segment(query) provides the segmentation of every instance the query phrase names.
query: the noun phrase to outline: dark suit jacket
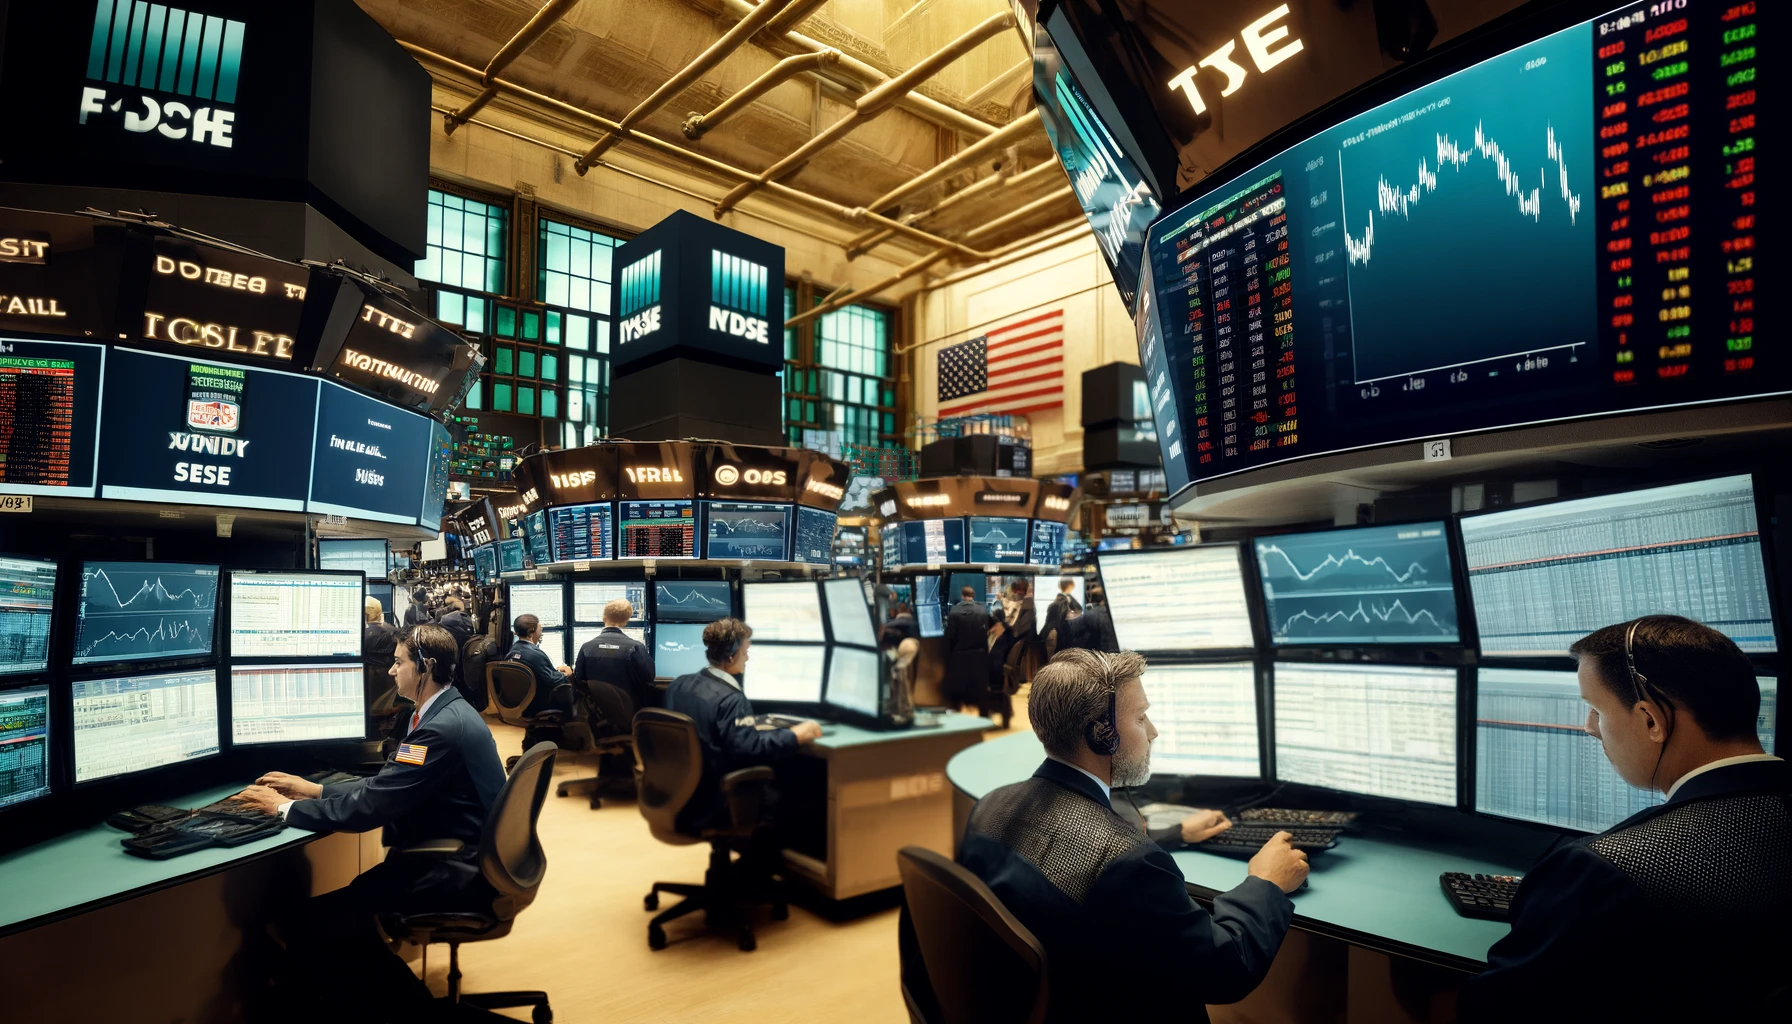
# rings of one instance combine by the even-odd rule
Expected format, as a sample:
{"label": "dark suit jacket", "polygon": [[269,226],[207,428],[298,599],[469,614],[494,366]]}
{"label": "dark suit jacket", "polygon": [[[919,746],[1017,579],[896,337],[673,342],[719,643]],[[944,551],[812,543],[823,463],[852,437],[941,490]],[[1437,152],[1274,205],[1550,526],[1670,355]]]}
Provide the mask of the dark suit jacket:
{"label": "dark suit jacket", "polygon": [[554,708],[564,709],[564,705],[555,703],[554,694],[556,688],[569,682],[568,677],[561,673],[548,654],[537,645],[519,638],[513,642],[505,660],[520,662],[530,669],[536,680],[536,687],[533,700],[523,712],[525,716],[533,716]]}
{"label": "dark suit jacket", "polygon": [[[608,684],[621,689],[635,709],[651,706],[657,696],[653,688],[654,664],[651,650],[616,627],[606,626],[597,636],[583,645],[577,655],[572,680],[580,687],[588,681]],[[631,723],[610,723],[627,731]]]}
{"label": "dark suit jacket", "polygon": [[990,620],[989,610],[979,602],[962,600],[950,608],[946,616],[943,637],[948,651],[942,686],[949,702],[976,702],[986,689],[989,673],[988,656],[989,648],[987,636]]}
{"label": "dark suit jacket", "polygon": [[[1029,780],[996,790],[982,799],[972,811],[958,858],[1038,937],[1047,952],[1051,999],[1046,1021],[1078,1024],[1115,1019],[1206,1021],[1204,1004],[1236,1002],[1263,980],[1291,921],[1293,902],[1272,883],[1254,876],[1215,899],[1212,915],[1193,901],[1171,856],[1135,825],[1114,814],[1096,782],[1070,766],[1048,759]],[[1116,991],[1116,979],[1137,979]]]}
{"label": "dark suit jacket", "polygon": [[1489,951],[1490,970],[1464,983],[1458,1011],[1464,1024],[1519,1021],[1734,1021],[1770,1019],[1754,1010],[1774,988],[1787,985],[1792,937],[1786,922],[1792,914],[1792,764],[1776,761],[1739,764],[1713,770],[1687,781],[1668,803],[1638,813],[1601,835],[1582,838],[1551,853],[1526,875],[1512,908],[1512,931]]}
{"label": "dark suit jacket", "polygon": [[1118,652],[1119,648],[1115,637],[1111,617],[1106,606],[1101,604],[1086,605],[1082,615],[1060,628],[1060,650],[1069,647],[1112,653]]}
{"label": "dark suit jacket", "polygon": [[693,832],[727,824],[728,813],[720,792],[721,777],[740,768],[774,764],[795,755],[799,746],[794,732],[788,729],[759,730],[754,723],[754,709],[743,691],[704,671],[675,678],[666,692],[665,708],[689,716],[695,722],[703,754],[703,775],[697,791],[675,821],[680,831]]}
{"label": "dark suit jacket", "polygon": [[[1040,628],[1040,637],[1047,637],[1061,626],[1068,612],[1075,611],[1080,612],[1083,605],[1068,593],[1060,593],[1048,607],[1044,622]],[[1058,645],[1059,649],[1065,647],[1061,636]]]}
{"label": "dark suit jacket", "polygon": [[365,696],[369,709],[376,706],[389,707],[396,685],[389,673],[395,659],[395,648],[399,630],[383,621],[365,623],[363,634],[363,655]]}

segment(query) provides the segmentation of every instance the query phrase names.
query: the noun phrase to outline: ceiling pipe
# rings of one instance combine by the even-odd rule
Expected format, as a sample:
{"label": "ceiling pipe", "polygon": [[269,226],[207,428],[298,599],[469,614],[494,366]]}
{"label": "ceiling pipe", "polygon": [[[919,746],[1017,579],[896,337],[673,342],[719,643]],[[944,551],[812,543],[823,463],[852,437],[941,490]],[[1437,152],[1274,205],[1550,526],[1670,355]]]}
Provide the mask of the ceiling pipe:
{"label": "ceiling pipe", "polygon": [[683,136],[693,141],[699,140],[703,135],[746,107],[772,88],[800,73],[836,65],[842,56],[838,50],[829,49],[818,52],[793,55],[782,60],[708,113],[692,112],[682,126]]}
{"label": "ceiling pipe", "polygon": [[965,234],[964,241],[968,243],[994,234],[1021,221],[1042,209],[1061,204],[1063,200],[1074,198],[1074,189],[1067,184],[1004,215],[981,225]]}
{"label": "ceiling pipe", "polygon": [[923,173],[898,186],[867,205],[870,209],[883,210],[895,205],[963,170],[972,167],[1033,133],[1040,123],[1040,111],[1035,107],[991,135],[974,143]]}
{"label": "ceiling pipe", "polygon": [[641,102],[618,122],[620,132],[607,132],[600,136],[587,153],[573,164],[577,173],[583,176],[611,146],[620,141],[621,133],[629,131],[643,119],[681,94],[763,28],[790,5],[793,0],[763,0],[715,42]]}
{"label": "ceiling pipe", "polygon": [[[903,224],[916,225],[972,199],[983,197],[993,202],[999,201],[1000,195],[989,195],[993,192],[1003,194],[1020,190],[1036,181],[1062,171],[1061,165],[1054,159],[1019,173],[1002,172],[982,179],[943,199],[934,206],[899,217]],[[881,228],[862,233],[846,242],[846,258],[850,261],[868,252],[893,236],[893,231]]]}
{"label": "ceiling pipe", "polygon": [[484,87],[466,106],[444,115],[444,133],[450,135],[494,98],[498,90],[493,80],[578,4],[579,0],[548,0],[522,28],[495,53],[481,75],[481,81]]}
{"label": "ceiling pipe", "polygon": [[716,206],[715,215],[718,219],[746,197],[771,182],[795,172],[816,154],[889,109],[897,99],[936,74],[988,39],[1009,29],[1014,24],[1014,15],[1010,10],[992,16],[899,75],[875,87],[857,100],[852,111],[754,178],[735,187]]}
{"label": "ceiling pipe", "polygon": [[829,0],[800,0],[773,19],[763,31],[760,38],[780,38],[786,33],[796,28],[805,21],[819,8]]}

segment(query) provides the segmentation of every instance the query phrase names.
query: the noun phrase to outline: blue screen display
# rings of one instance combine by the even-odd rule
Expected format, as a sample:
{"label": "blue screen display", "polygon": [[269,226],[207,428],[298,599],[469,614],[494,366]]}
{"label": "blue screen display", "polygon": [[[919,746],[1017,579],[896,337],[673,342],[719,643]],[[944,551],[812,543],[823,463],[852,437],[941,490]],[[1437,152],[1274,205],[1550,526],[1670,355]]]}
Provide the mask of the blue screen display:
{"label": "blue screen display", "polygon": [[655,621],[709,622],[728,617],[732,608],[731,586],[727,581],[715,580],[684,581],[669,580],[655,583]]}
{"label": "blue screen display", "polygon": [[968,521],[970,563],[1023,563],[1027,560],[1028,520],[1024,518],[971,516]]}
{"label": "blue screen display", "polygon": [[966,563],[965,526],[962,518],[900,523],[904,564],[926,565],[950,563]]}
{"label": "blue screen display", "polygon": [[395,523],[417,523],[420,512],[418,498],[425,491],[433,421],[325,381],[319,395],[310,495],[306,510]]}
{"label": "blue screen display", "polygon": [[521,572],[526,568],[525,541],[520,538],[502,540],[499,544],[500,571],[504,573]]}
{"label": "blue screen display", "polygon": [[1271,639],[1273,644],[1449,644],[1459,640],[1450,548],[1442,521],[1259,537],[1254,540]]}
{"label": "blue screen display", "polygon": [[705,557],[712,559],[785,561],[792,506],[778,504],[705,501]]}
{"label": "blue screen display", "polygon": [[1042,520],[1033,520],[1027,562],[1038,565],[1057,566],[1063,562],[1063,551],[1067,533],[1066,524]]}
{"label": "blue screen display", "polygon": [[837,517],[835,513],[803,506],[797,506],[797,528],[792,560],[817,564],[831,564]]}
{"label": "blue screen display", "polygon": [[704,625],[699,623],[661,623],[654,625],[654,644],[655,676],[672,678],[701,671],[708,664],[702,637]]}

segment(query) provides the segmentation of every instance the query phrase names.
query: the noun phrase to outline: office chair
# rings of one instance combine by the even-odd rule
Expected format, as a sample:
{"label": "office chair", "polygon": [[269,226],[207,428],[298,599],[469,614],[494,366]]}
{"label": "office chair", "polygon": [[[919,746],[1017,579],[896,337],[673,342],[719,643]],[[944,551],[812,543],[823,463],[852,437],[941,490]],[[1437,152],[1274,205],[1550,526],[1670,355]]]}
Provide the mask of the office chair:
{"label": "office chair", "polygon": [[[703,782],[703,755],[695,724],[687,715],[650,707],[635,714],[633,728],[639,808],[655,838],[672,846],[709,842],[711,853],[703,884],[655,882],[643,902],[646,911],[657,911],[661,891],[686,898],[653,918],[648,927],[649,947],[657,951],[668,945],[664,925],[672,920],[702,910],[708,924],[737,927],[737,943],[742,952],[756,949],[756,940],[746,912],[751,905],[770,904],[774,921],[789,917],[783,881],[774,874],[776,852],[766,848],[766,838],[759,821],[765,786],[775,777],[771,768],[763,766],[741,769],[723,776],[718,785],[731,817],[729,826],[693,832],[680,831],[675,821]],[[738,864],[730,858],[736,848],[744,854]]]}
{"label": "office chair", "polygon": [[490,690],[486,683],[486,666],[498,652],[496,643],[488,636],[481,634],[469,639],[463,646],[461,661],[461,675],[465,685],[459,686],[462,694],[474,708],[482,713],[486,711],[491,701]]}
{"label": "office chair", "polygon": [[[590,809],[599,809],[602,805],[602,791],[608,785],[613,793],[624,792],[632,797],[635,789],[632,770],[626,778],[602,773],[603,758],[632,754],[634,747],[633,735],[629,730],[635,710],[627,693],[614,685],[594,680],[585,680],[584,687],[586,699],[602,720],[611,727],[611,731],[601,735],[582,722],[583,738],[589,741],[587,747],[576,752],[597,754],[600,761],[599,773],[593,777],[565,780],[556,786],[556,794],[562,798],[579,791],[588,794]],[[566,742],[561,742],[561,749],[571,751]]]}
{"label": "office chair", "polygon": [[903,922],[900,935],[902,988],[912,1019],[920,1024],[1040,1024],[1045,1018],[1049,996],[1046,954],[1036,937],[1014,917],[980,879],[948,858],[925,848],[910,846],[899,851],[897,859],[904,892]]}
{"label": "office chair", "polygon": [[537,688],[534,674],[527,666],[519,662],[492,660],[485,667],[485,677],[492,707],[496,708],[500,720],[509,725],[524,727],[528,724],[524,712],[534,702]]}
{"label": "office chair", "polygon": [[[550,1024],[552,1017],[547,994],[539,990],[473,994],[460,993],[459,944],[496,939],[508,934],[518,913],[532,902],[546,873],[546,858],[537,833],[537,823],[550,779],[556,751],[552,744],[539,743],[523,754],[494,802],[478,844],[480,871],[498,894],[489,914],[461,911],[380,916],[386,934],[396,940],[414,942],[424,947],[424,972],[427,977],[427,946],[444,941],[451,947],[447,994],[442,1001],[487,1010],[530,1005],[535,1024]],[[441,840],[399,850],[395,855],[449,857],[465,849],[460,840]],[[508,1019],[494,1014],[493,1020]]]}

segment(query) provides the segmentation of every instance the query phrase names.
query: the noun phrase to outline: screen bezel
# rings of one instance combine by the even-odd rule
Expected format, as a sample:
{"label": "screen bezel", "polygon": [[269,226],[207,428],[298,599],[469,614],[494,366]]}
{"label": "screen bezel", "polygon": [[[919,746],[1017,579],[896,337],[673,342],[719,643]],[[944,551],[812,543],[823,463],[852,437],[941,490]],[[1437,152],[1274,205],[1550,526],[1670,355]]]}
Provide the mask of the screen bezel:
{"label": "screen bezel", "polygon": [[1110,616],[1114,615],[1111,589],[1106,581],[1104,565],[1113,560],[1123,560],[1140,556],[1229,547],[1234,550],[1241,579],[1241,588],[1246,606],[1246,620],[1252,639],[1248,646],[1204,648],[1139,648],[1137,653],[1204,660],[1233,661],[1256,655],[1266,647],[1258,624],[1263,620],[1260,590],[1252,585],[1249,569],[1245,563],[1245,541],[1221,541],[1198,544],[1095,553],[1093,560]]}
{"label": "screen bezel", "polygon": [[[1021,566],[1034,565],[1030,561],[1032,533],[1032,520],[1028,517],[976,515],[966,515],[964,521],[966,564],[980,565]],[[972,523],[977,520],[1010,522],[1022,524],[1024,536],[1022,542],[1020,555],[1017,559],[981,560],[972,557]]]}
{"label": "screen bezel", "polygon": [[[143,672],[116,671],[73,674],[62,688],[60,703],[67,712],[62,734],[67,740],[66,753],[61,757],[65,761],[70,790],[83,791],[112,784],[144,779],[159,773],[166,773],[222,758],[229,748],[228,738],[231,728],[229,717],[229,699],[220,682],[224,669],[215,662],[211,664],[189,665],[162,665]],[[73,714],[74,688],[77,684],[146,675],[166,675],[204,672],[212,673],[216,708],[217,750],[210,754],[184,760],[170,762],[137,771],[116,774],[78,782],[78,744]]]}
{"label": "screen bezel", "polygon": [[[615,560],[630,561],[696,561],[701,559],[707,526],[702,509],[695,498],[629,499],[614,502],[612,544]],[[624,510],[628,505],[643,504],[668,504],[679,503],[690,506],[693,529],[691,553],[684,555],[629,556],[620,549],[624,533]]]}
{"label": "screen bezel", "polygon": [[566,620],[568,627],[585,626],[604,627],[600,616],[594,620],[577,619],[577,587],[588,584],[625,587],[638,585],[643,588],[642,599],[633,609],[635,614],[630,620],[629,625],[651,626],[653,619],[650,606],[654,596],[653,580],[646,577],[632,577],[623,579],[571,579],[567,592],[567,611]]}
{"label": "screen bezel", "polygon": [[[700,502],[701,507],[699,511],[700,526],[699,543],[702,559],[735,563],[758,562],[788,562],[792,560],[796,526],[796,505],[781,502],[729,499],[705,499]],[[717,506],[756,506],[779,509],[783,514],[782,544],[779,557],[743,559],[716,555],[711,552],[710,547],[712,540],[710,533],[712,510]]]}
{"label": "screen bezel", "polygon": [[383,570],[379,574],[367,573],[364,567],[361,571],[365,574],[367,581],[386,581],[392,568],[392,554],[389,540],[382,538],[352,538],[334,537],[318,539],[318,571],[349,571],[336,569],[325,569],[322,564],[325,545],[360,544],[376,544],[381,545]]}
{"label": "screen bezel", "polygon": [[[738,603],[732,581],[725,578],[683,579],[675,577],[669,578],[656,576],[647,582],[653,606],[652,622],[656,623],[663,622],[679,624],[689,623],[702,625],[725,618],[736,617]],[[724,587],[728,598],[728,608],[712,618],[689,618],[665,615],[660,608],[660,588],[667,586],[691,585]]]}
{"label": "screen bezel", "polygon": [[[821,592],[826,629],[827,641],[830,645],[850,647],[861,650],[878,650],[878,627],[871,603],[864,600],[862,578],[857,576],[838,576],[821,580]],[[837,590],[848,582],[855,589],[857,602],[863,604],[872,642],[866,644],[840,638],[834,620],[833,601],[827,596],[831,585]]]}
{"label": "screen bezel", "polygon": [[[1382,648],[1413,652],[1422,658],[1425,651],[1448,652],[1449,657],[1459,661],[1465,648],[1479,649],[1472,627],[1472,617],[1464,612],[1466,576],[1462,568],[1456,515],[1408,521],[1378,522],[1345,526],[1316,526],[1299,529],[1279,529],[1273,532],[1252,533],[1244,543],[1248,546],[1251,569],[1251,588],[1256,591],[1256,608],[1261,617],[1258,634],[1269,652],[1306,649],[1359,650]],[[1276,641],[1272,627],[1270,601],[1264,591],[1263,565],[1258,548],[1259,542],[1277,538],[1325,533],[1342,534],[1368,529],[1383,529],[1436,524],[1443,528],[1442,539],[1450,571],[1450,584],[1458,635],[1454,640],[1370,641],[1306,640]]]}
{"label": "screen bezel", "polygon": [[55,682],[48,678],[14,675],[0,677],[0,696],[32,690],[43,690],[46,699],[45,748],[45,790],[35,796],[0,805],[0,821],[8,815],[29,808],[43,808],[65,788],[61,768],[63,739],[59,731],[60,717],[56,709],[61,704]]}
{"label": "screen bezel", "polygon": [[834,645],[823,642],[763,641],[751,640],[751,651],[782,648],[815,650],[821,653],[820,673],[814,701],[797,701],[759,696],[752,689],[753,671],[751,652],[741,691],[753,702],[756,711],[763,706],[773,710],[802,714],[808,717],[815,717],[831,707],[825,703],[827,677],[831,661],[831,651]]}
{"label": "screen bezel", "polygon": [[219,661],[221,642],[224,638],[227,605],[224,592],[227,571],[221,564],[151,560],[105,559],[83,559],[80,563],[80,575],[68,581],[72,599],[76,605],[82,604],[81,587],[88,574],[88,567],[98,565],[169,566],[192,569],[210,569],[217,573],[217,583],[214,591],[211,648],[208,652],[145,658],[78,661],[73,653],[80,637],[78,611],[75,623],[63,631],[67,636],[67,665],[71,673],[88,678],[116,678],[130,673],[107,670],[127,666],[199,667]]}
{"label": "screen bezel", "polygon": [[569,605],[571,591],[567,581],[561,580],[535,580],[507,582],[505,612],[509,617],[511,623],[524,612],[517,609],[515,599],[515,591],[519,589],[544,591],[554,588],[559,588],[560,619],[557,624],[542,623],[543,630],[570,630],[573,626]]}
{"label": "screen bezel", "polygon": [[[620,536],[617,530],[617,501],[596,501],[549,507],[539,511],[543,516],[542,522],[551,563],[607,562],[616,560]],[[555,514],[602,506],[609,508],[609,521],[607,529],[603,531],[607,537],[610,553],[607,557],[598,555],[579,557],[561,553],[555,539],[554,520]]]}
{"label": "screen bezel", "polygon": [[[267,660],[254,658],[239,665],[233,660],[228,671],[228,678],[224,677],[224,670],[220,668],[220,729],[230,750],[309,746],[316,747],[334,744],[359,743],[367,738],[369,718],[365,685],[365,665],[358,659],[354,662],[319,660],[307,664],[298,659]],[[235,721],[234,675],[237,669],[253,670],[276,667],[353,670],[362,690],[358,720],[360,728],[358,735],[339,737],[311,737],[290,739],[238,741],[235,737]]]}
{"label": "screen bezel", "polygon": [[[826,717],[833,721],[875,728],[882,724],[882,710],[887,702],[889,681],[887,668],[881,650],[848,644],[830,643],[826,646],[826,680],[822,695],[822,704]],[[870,712],[836,703],[831,699],[833,691],[835,659],[838,654],[857,655],[871,658],[876,667],[875,701],[877,710]]]}
{"label": "screen bezel", "polygon": [[[662,625],[656,618],[648,634],[648,646],[654,662],[654,672],[656,680],[673,680],[681,677],[661,672],[658,659],[657,646],[659,639],[659,627]],[[696,627],[701,645],[701,630],[709,623],[674,621],[668,621],[663,625],[683,628]],[[695,671],[701,672],[703,666],[699,666]]]}
{"label": "screen bezel", "polygon": [[[259,665],[303,662],[326,664],[363,663],[364,645],[353,654],[319,655],[239,655],[235,649],[233,628],[227,624],[223,631],[226,646],[223,656],[231,664]],[[234,602],[234,585],[238,576],[293,576],[343,578],[354,578],[363,597],[367,597],[367,578],[358,570],[288,569],[227,569],[223,574],[230,582],[224,593],[229,602]],[[358,641],[365,631],[364,611],[357,616],[355,631]],[[233,605],[227,602],[226,607],[230,609],[233,617]]]}

